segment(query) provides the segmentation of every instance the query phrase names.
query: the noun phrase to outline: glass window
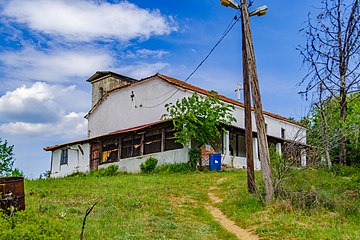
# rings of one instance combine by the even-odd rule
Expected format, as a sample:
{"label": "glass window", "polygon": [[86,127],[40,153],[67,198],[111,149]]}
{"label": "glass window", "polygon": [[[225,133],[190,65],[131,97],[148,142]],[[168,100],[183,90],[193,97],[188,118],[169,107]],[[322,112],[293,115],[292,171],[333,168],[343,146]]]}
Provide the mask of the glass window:
{"label": "glass window", "polygon": [[161,139],[162,135],[161,130],[154,130],[146,133],[145,132],[144,141],[144,154],[148,154],[158,152],[162,151],[161,150]]}
{"label": "glass window", "polygon": [[114,162],[118,160],[118,140],[116,139],[111,139],[113,140],[108,140],[103,142],[102,152],[101,163],[112,162]]}
{"label": "glass window", "polygon": [[63,165],[68,164],[68,149],[62,149],[61,152],[60,165]]}

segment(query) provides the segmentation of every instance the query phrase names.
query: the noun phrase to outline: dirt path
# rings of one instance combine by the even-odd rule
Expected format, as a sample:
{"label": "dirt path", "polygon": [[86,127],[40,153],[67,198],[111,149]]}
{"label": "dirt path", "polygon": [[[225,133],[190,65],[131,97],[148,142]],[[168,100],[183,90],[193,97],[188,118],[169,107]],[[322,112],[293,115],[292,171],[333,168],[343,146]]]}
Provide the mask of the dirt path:
{"label": "dirt path", "polygon": [[[240,240],[258,240],[259,238],[255,235],[245,229],[243,229],[236,225],[236,223],[228,218],[220,209],[210,204],[207,204],[206,207],[215,219],[220,222],[221,225],[228,231],[235,235]],[[223,199],[219,198],[211,191],[216,190],[216,187],[211,187],[210,186],[208,195],[209,197],[212,201],[212,203],[218,203],[223,201]],[[225,180],[226,179],[219,179],[218,182],[219,183]]]}

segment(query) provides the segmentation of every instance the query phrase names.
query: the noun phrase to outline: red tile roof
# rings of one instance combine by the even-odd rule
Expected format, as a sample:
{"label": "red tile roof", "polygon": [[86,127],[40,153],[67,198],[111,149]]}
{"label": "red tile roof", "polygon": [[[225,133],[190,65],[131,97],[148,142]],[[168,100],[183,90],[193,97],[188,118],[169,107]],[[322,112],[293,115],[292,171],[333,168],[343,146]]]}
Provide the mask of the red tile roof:
{"label": "red tile roof", "polygon": [[[174,78],[158,73],[153,76],[145,79],[147,79],[155,77],[158,77],[174,85],[190,90],[203,94],[208,96],[212,94],[207,91],[207,90],[200,88],[190,84]],[[303,127],[306,127],[298,123],[276,114],[271,113],[263,110],[263,114],[274,118],[280,120],[300,126]],[[227,102],[240,107],[244,108],[244,104],[240,102],[222,95],[218,95],[220,100]],[[252,107],[252,111],[254,110]]]}

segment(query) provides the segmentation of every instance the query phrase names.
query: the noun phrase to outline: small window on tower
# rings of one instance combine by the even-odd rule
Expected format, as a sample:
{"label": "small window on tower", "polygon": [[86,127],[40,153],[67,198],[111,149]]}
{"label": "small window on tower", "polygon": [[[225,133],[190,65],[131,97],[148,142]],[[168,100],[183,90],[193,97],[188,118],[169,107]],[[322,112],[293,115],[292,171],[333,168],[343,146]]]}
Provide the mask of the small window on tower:
{"label": "small window on tower", "polygon": [[283,128],[281,128],[281,138],[285,139],[285,129]]}
{"label": "small window on tower", "polygon": [[100,100],[103,96],[104,94],[104,90],[101,86],[99,89],[99,98]]}

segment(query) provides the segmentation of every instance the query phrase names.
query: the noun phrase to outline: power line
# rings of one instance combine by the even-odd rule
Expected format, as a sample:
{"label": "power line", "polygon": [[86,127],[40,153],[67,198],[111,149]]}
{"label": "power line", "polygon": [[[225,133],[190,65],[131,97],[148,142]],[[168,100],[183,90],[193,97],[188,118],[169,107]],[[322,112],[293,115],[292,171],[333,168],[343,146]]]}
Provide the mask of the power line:
{"label": "power line", "polygon": [[[232,29],[236,23],[240,20],[240,18],[237,13],[232,19],[221,36],[218,41],[209,52],[206,56],[198,65],[189,75],[185,80],[184,82],[187,82],[195,73],[209,57],[213,52],[216,48],[222,41]],[[142,106],[145,108],[153,108],[158,106],[164,103],[176,94],[180,89],[179,87],[174,93],[167,98],[161,102],[155,105],[151,106]],[[167,93],[163,95],[165,95],[169,93],[168,91]]]}

